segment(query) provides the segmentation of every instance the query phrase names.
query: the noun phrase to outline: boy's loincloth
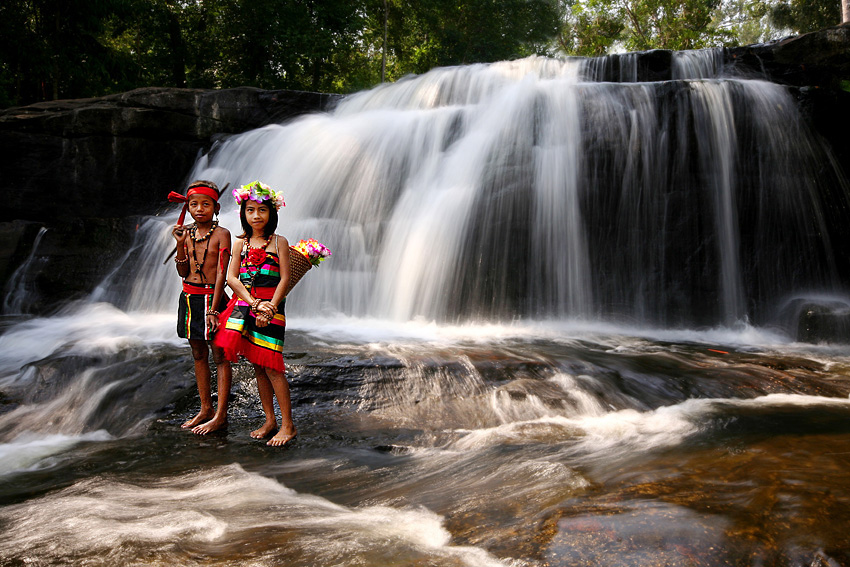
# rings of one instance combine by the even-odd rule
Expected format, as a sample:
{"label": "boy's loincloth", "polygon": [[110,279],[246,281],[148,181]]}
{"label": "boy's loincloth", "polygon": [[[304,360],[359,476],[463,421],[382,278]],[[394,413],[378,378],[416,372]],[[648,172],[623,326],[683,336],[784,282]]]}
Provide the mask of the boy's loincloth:
{"label": "boy's loincloth", "polygon": [[[212,307],[212,303],[214,291],[214,284],[204,284],[190,283],[183,281],[183,289],[179,298],[177,329],[178,337],[189,339],[211,340],[213,336],[207,324],[207,314],[211,309],[222,310]],[[219,307],[226,307],[227,301],[226,293],[223,297]]]}

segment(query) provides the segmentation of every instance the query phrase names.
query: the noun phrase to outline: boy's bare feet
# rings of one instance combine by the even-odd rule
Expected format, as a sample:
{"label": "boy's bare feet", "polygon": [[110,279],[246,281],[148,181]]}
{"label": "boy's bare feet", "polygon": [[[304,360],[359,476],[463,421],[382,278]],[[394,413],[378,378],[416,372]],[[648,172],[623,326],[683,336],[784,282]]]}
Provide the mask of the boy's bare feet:
{"label": "boy's bare feet", "polygon": [[277,423],[274,421],[266,421],[261,427],[251,432],[250,435],[253,438],[258,439],[262,439],[270,435],[277,427]]}
{"label": "boy's bare feet", "polygon": [[200,424],[209,420],[214,416],[214,412],[211,410],[207,411],[201,410],[196,416],[191,419],[184,422],[181,427],[184,429],[188,429],[193,428]]}
{"label": "boy's bare feet", "polygon": [[295,440],[297,436],[297,431],[293,428],[291,433],[285,433],[281,430],[273,437],[267,443],[267,445],[272,446],[284,446]]}
{"label": "boy's bare feet", "polygon": [[218,420],[214,418],[193,428],[192,432],[199,435],[205,435],[212,432],[219,430],[227,426],[227,419],[222,419]]}

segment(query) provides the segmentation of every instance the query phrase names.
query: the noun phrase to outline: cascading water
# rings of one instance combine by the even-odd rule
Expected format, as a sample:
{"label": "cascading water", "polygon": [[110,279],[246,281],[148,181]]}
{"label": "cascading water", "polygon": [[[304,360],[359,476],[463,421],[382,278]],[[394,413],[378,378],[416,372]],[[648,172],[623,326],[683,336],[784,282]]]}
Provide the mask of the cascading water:
{"label": "cascading water", "polygon": [[37,234],[34,240],[32,250],[26,259],[15,271],[10,277],[4,289],[3,314],[20,314],[24,312],[26,300],[32,302],[36,293],[31,278],[39,272],[44,263],[45,258],[39,258],[37,254],[40,243],[47,229],[42,227]]}
{"label": "cascading water", "polygon": [[[733,325],[737,322],[770,323],[782,299],[801,290],[834,291],[838,286],[822,216],[819,186],[841,184],[836,171],[822,170],[824,150],[802,123],[793,100],[783,87],[762,81],[707,78],[720,69],[718,49],[673,56],[675,81],[619,84],[587,82],[583,77],[598,75],[599,62],[532,58],[521,61],[438,70],[347,98],[332,112],[250,132],[223,142],[197,164],[190,177],[240,184],[256,177],[283,189],[288,199],[282,226],[289,237],[316,236],[338,253],[292,307],[300,315],[315,314],[318,306],[326,313],[404,321],[420,318],[439,321],[538,319],[598,319],[667,326]],[[622,81],[635,80],[621,69],[637,60],[619,56]]]}
{"label": "cascading water", "polygon": [[[38,244],[7,290],[0,356],[0,564],[243,565],[412,565],[522,567],[545,565],[835,565],[848,563],[850,365],[844,345],[794,343],[801,319],[814,339],[829,317],[846,317],[850,303],[840,292],[829,229],[829,195],[846,196],[846,187],[817,138],[808,132],[785,88],[760,81],[723,79],[719,50],[668,55],[674,80],[638,82],[647,69],[639,54],[561,61],[540,58],[438,70],[346,98],[335,110],[228,138],[199,160],[189,176],[232,186],[260,179],[286,193],[279,231],[293,241],[313,236],[332,248],[333,258],[307,274],[288,299],[285,356],[299,443],[282,451],[248,436],[263,418],[249,363],[235,364],[228,429],[202,438],[179,427],[197,408],[189,347],[174,334],[179,281],[168,255],[176,208],[139,224],[134,245],[90,296],[42,319],[20,314],[39,260]],[[221,224],[239,233],[236,207],[225,197]],[[761,327],[781,320],[788,336]]]}

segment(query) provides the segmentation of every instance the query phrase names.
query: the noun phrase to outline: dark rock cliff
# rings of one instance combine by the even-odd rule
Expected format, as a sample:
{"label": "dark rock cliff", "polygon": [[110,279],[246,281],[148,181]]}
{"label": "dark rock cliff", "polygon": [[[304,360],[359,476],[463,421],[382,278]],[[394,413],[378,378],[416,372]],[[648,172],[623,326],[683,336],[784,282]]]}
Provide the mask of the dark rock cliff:
{"label": "dark rock cliff", "polygon": [[20,219],[37,221],[137,215],[154,212],[171,189],[180,191],[189,170],[201,151],[208,149],[216,136],[238,133],[306,113],[325,109],[334,99],[333,95],[288,91],[265,91],[248,87],[216,91],[188,89],[145,88],[103,98],[53,101],[0,111],[0,153],[4,161],[0,186],[7,198],[0,215],[0,222]]}
{"label": "dark rock cliff", "polygon": [[[47,226],[38,253],[48,259],[39,276],[33,296],[51,298],[29,310],[40,312],[92,290],[132,239],[139,216],[159,211],[169,190],[182,191],[193,163],[216,139],[305,114],[329,109],[339,97],[325,94],[240,88],[216,91],[191,89],[146,88],[95,99],[54,101],[0,111],[0,186],[5,202],[0,212],[0,285],[10,285],[9,277],[28,255],[41,226]],[[850,39],[850,24],[766,44],[727,49],[723,53],[725,75],[767,79],[792,88],[811,127],[828,142],[840,167],[850,173]],[[651,51],[637,55],[638,81],[663,81],[671,79],[671,51]],[[838,216],[850,216],[850,211],[835,211]]]}

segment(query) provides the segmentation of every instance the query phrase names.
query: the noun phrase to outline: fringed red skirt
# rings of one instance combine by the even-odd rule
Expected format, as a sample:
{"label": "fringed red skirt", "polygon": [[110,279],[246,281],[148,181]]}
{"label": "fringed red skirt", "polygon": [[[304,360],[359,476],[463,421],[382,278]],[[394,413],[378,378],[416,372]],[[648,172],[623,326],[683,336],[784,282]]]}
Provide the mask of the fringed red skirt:
{"label": "fringed red skirt", "polygon": [[[254,364],[284,373],[285,367],[282,353],[284,344],[286,319],[284,311],[285,305],[285,297],[278,307],[278,312],[267,326],[259,327],[249,305],[234,295],[227,307],[220,317],[220,328],[216,334],[214,344],[223,348],[225,357],[232,362],[236,362],[241,355]],[[262,288],[256,287],[251,291],[254,297],[267,300],[271,299],[275,288]]]}

